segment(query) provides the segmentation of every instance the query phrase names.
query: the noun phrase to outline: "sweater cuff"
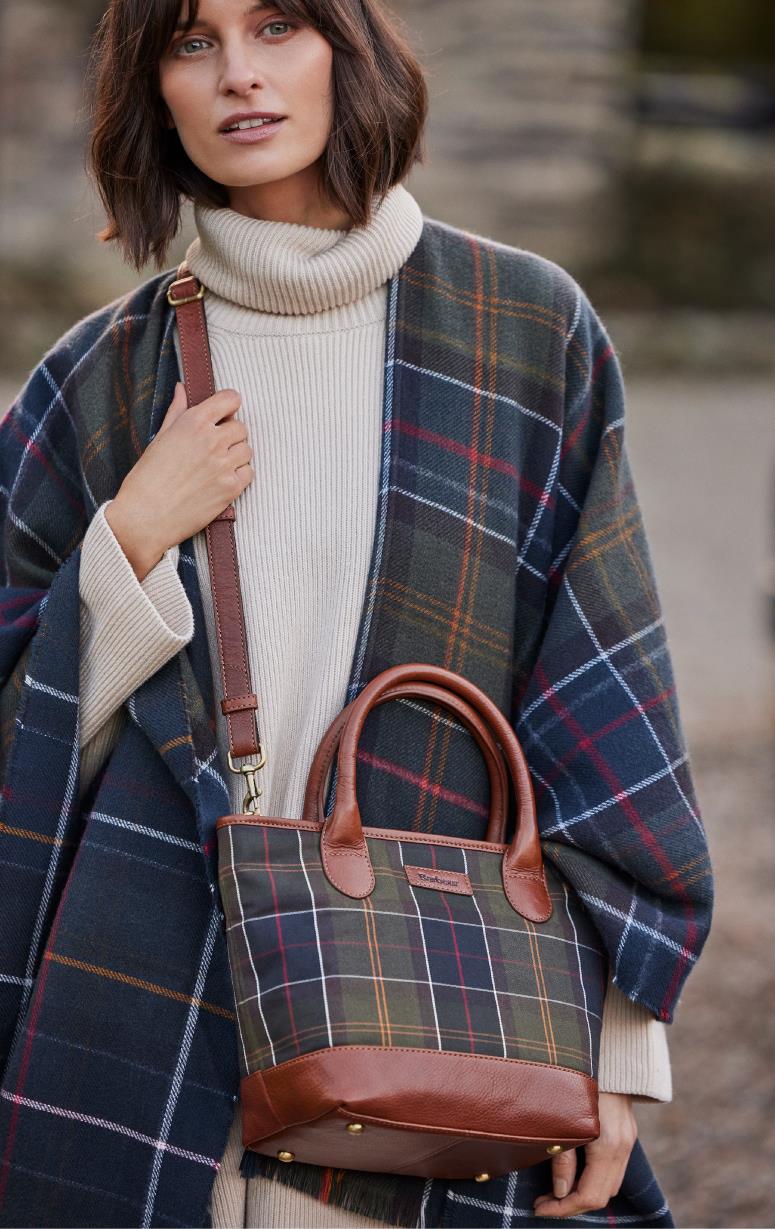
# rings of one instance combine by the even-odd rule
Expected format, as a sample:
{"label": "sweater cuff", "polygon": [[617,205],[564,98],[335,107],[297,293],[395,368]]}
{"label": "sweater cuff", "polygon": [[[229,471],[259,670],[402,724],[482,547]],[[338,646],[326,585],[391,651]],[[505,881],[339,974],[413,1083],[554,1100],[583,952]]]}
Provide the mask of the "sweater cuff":
{"label": "sweater cuff", "polygon": [[640,1004],[632,1001],[614,984],[609,973],[608,985],[603,1011],[599,1058],[598,1087],[600,1092],[629,1093],[635,1101],[652,1100],[667,1102],[672,1101],[672,1081],[670,1059],[665,1025]]}
{"label": "sweater cuff", "polygon": [[172,546],[140,582],[104,515],[109,499],[99,507],[87,529],[82,544],[79,579],[81,607],[80,707],[82,747],[126,699],[194,637],[193,610],[177,572],[179,545]]}

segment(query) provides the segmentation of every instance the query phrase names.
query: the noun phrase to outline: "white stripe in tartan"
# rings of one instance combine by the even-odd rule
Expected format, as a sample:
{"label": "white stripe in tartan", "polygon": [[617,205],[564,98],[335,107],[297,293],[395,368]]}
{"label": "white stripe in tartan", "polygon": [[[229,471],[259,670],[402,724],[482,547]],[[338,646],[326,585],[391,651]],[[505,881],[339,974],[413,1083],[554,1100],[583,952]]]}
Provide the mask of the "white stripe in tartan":
{"label": "white stripe in tartan", "polygon": [[[536,708],[546,703],[549,697],[555,695],[600,663],[602,659],[599,655],[589,659],[559,680],[535,699],[520,715],[520,722],[525,721]],[[664,620],[659,618],[618,642],[607,651],[609,657],[618,652],[636,643],[659,627],[663,626]],[[529,740],[523,747],[529,744]]]}
{"label": "white stripe in tartan", "polygon": [[[686,959],[692,962],[696,962],[697,956],[686,948],[665,935],[637,919],[633,919],[632,925],[641,930],[652,938],[657,940]],[[600,909],[625,922],[627,921],[628,915],[593,894],[579,891],[578,895],[583,899],[588,901]]]}
{"label": "white stripe in tartan", "polygon": [[[375,553],[371,568],[372,575],[376,577],[381,573],[388,508],[388,489],[390,476],[393,429],[391,423],[391,416],[394,397],[393,391],[395,359],[395,344],[399,277],[391,278],[386,328],[387,356],[385,364],[385,372],[382,417],[382,447],[380,477],[380,488],[378,494],[378,520],[375,537]],[[354,699],[359,690],[377,593],[377,585],[372,585],[368,597],[368,604],[362,616],[362,628],[360,641],[356,649],[352,682],[347,691],[345,705]],[[335,761],[331,779],[331,789],[335,788],[338,767]]]}
{"label": "white stripe in tartan", "polygon": [[406,360],[397,360],[396,364],[419,373],[458,387],[465,391],[503,404],[512,406],[526,416],[543,424],[560,437],[563,435],[561,426],[535,411],[526,407],[519,402],[501,393],[496,393],[491,390],[481,388],[460,380],[445,373],[421,367]]}
{"label": "white stripe in tartan", "polygon": [[567,883],[563,880],[562,884],[564,896],[564,902],[567,916],[574,933],[579,979],[584,1001],[584,1009],[589,1042],[589,1070],[594,1072],[593,1045],[589,1020],[589,1011],[582,967],[576,926],[569,905]]}
{"label": "white stripe in tartan", "polygon": [[[316,907],[317,913],[330,912],[341,912],[360,913],[359,909],[346,906],[334,906],[325,905]],[[373,909],[374,916],[391,916],[414,920],[414,915],[397,910]],[[553,934],[541,933],[540,937],[542,942],[553,941],[574,945],[572,940]],[[303,916],[310,913],[309,908],[300,910],[283,910],[279,917]],[[271,914],[263,914],[257,917],[245,918],[245,922],[258,922],[270,920],[275,916]],[[502,927],[492,924],[488,928],[494,931],[499,930],[511,935],[515,933],[514,928]],[[478,930],[480,924],[458,919],[456,923],[459,926],[470,926]],[[446,923],[445,919],[425,915],[423,921]],[[599,949],[581,942],[580,946],[599,955]],[[242,928],[242,921],[229,923],[227,930]],[[234,871],[233,856],[231,866]]]}
{"label": "white stripe in tartan", "polygon": [[205,1156],[170,1144],[165,1141],[135,1130],[117,1122],[78,1112],[59,1106],[39,1101],[0,1089],[0,1094],[4,1099],[21,1106],[118,1133],[153,1148],[160,1154],[164,1152],[204,1165],[217,1169],[219,1164],[218,1159]]}
{"label": "white stripe in tartan", "polygon": [[575,296],[575,305],[572,320],[569,328],[565,335],[566,351],[575,333],[581,319],[582,299],[580,286],[577,283],[574,288]]}
{"label": "white stripe in tartan", "polygon": [[603,438],[612,431],[621,427],[623,430],[625,419],[621,415],[618,419],[614,420],[606,426],[602,434],[601,439]]}
{"label": "white stripe in tartan", "polygon": [[297,834],[299,850],[299,857],[304,876],[310,895],[319,966],[321,971],[321,987],[325,1013],[328,1042],[329,1046],[333,1046],[328,999],[326,988],[326,978],[318,925],[314,894],[307,871],[303,853],[301,830],[297,830]]}
{"label": "white stripe in tartan", "polygon": [[183,848],[189,849],[201,856],[201,845],[196,842],[155,830],[147,826],[99,811],[90,811],[88,817],[102,823],[130,831],[139,835],[144,836]]}
{"label": "white stripe in tartan", "polygon": [[[633,889],[633,895],[628,912],[627,920],[622,930],[617,946],[615,963],[617,970],[625,946],[631,924],[634,918],[637,901],[637,884]],[[638,980],[636,985],[640,985],[640,974]],[[661,920],[661,909],[660,911],[660,922]]]}
{"label": "white stripe in tartan", "polygon": [[[83,352],[69,370],[60,387],[53,378],[45,361],[41,361],[39,368],[55,391],[55,394],[44,410],[41,411],[39,420],[34,431],[25,445],[9,493],[9,503],[23,472],[25,461],[30,454],[33,446],[44,427],[49,414],[58,400],[67,414],[67,408],[63,396],[64,388],[87,359],[89,355],[104,339],[104,333],[101,333],[87,350]],[[111,323],[111,329],[119,329],[124,322],[137,320],[148,319],[148,313],[139,313],[123,317]],[[28,528],[19,522],[19,527],[29,533]]]}
{"label": "white stripe in tartan", "polygon": [[[671,775],[676,789],[700,833],[704,835],[704,830],[701,822],[679,782],[672,771],[673,767],[648,715],[640,701],[621,673],[611,661],[609,652],[603,648],[566,577],[563,583],[569,595],[578,615],[599,655],[622,688],[633,706],[638,712]],[[685,756],[675,762],[684,762]]]}
{"label": "white stripe in tartan", "polygon": [[[510,1229],[506,1224],[506,1218],[535,1219],[536,1214],[532,1209],[516,1207],[511,1203],[500,1204],[461,1194],[451,1189],[447,1189],[447,1198],[463,1205],[502,1215],[504,1229]],[[655,1220],[664,1216],[669,1210],[667,1204],[663,1203],[661,1207],[655,1211],[647,1214],[630,1215],[616,1214],[614,1223],[617,1225],[628,1224],[640,1225],[645,1221]],[[573,1217],[586,1223],[610,1226],[612,1222],[610,1216],[604,1213],[578,1213]]]}
{"label": "white stripe in tartan", "polygon": [[31,978],[24,978],[8,974],[0,973],[0,982],[17,985],[26,986],[32,985],[33,979]]}
{"label": "white stripe in tartan", "polygon": [[32,931],[17,1019],[9,1053],[13,1051],[26,1025],[26,1011],[29,1001],[42,940],[43,930],[49,910],[49,904],[59,862],[64,850],[64,836],[73,799],[75,794],[80,756],[80,717],[76,703],[76,721],[65,790],[57,822],[37,913]]}
{"label": "white stripe in tartan", "polygon": [[[468,986],[462,982],[448,983],[436,980],[426,982],[417,978],[406,978],[388,977],[381,975],[380,982],[387,983],[434,987],[491,995],[493,991],[489,988]],[[254,1001],[260,1003],[260,998],[277,991],[283,991],[292,986],[318,983],[322,978],[310,977],[301,979],[286,980],[258,991],[257,995],[250,995],[237,1001],[238,1007]],[[570,1007],[579,1012],[584,1011],[579,1004],[542,995],[537,995],[503,990],[498,992],[506,997],[519,998]],[[374,981],[374,974],[330,973],[325,975],[325,980],[336,981]],[[588,1009],[586,1014],[601,1018],[596,1012]]]}
{"label": "white stripe in tartan", "polygon": [[418,1223],[419,1229],[426,1229],[426,1223],[427,1203],[432,1191],[433,1183],[433,1179],[428,1178],[424,1185]]}
{"label": "white stripe in tartan", "polygon": [[[414,886],[408,880],[408,887],[416,909],[428,981],[436,1031],[438,1050],[443,1050],[434,989],[432,980],[423,924],[424,920],[416,896]],[[401,865],[404,866],[404,856],[402,842],[398,839],[397,844]],[[409,917],[411,915],[401,915]]]}
{"label": "white stripe in tartan", "polygon": [[[211,962],[220,921],[220,911],[214,907],[210,913],[207,931],[201,953],[199,966],[190,1004],[188,1009],[176,1065],[166,1105],[160,1134],[161,1140],[165,1145],[171,1127],[184,1079],[184,1073],[189,1059],[207,975]],[[160,1147],[154,1155],[142,1225],[146,1229],[153,1224],[153,1214],[163,1159],[163,1153]]]}
{"label": "white stripe in tartan", "polygon": [[[479,917],[482,929],[482,936],[487,958],[492,988],[492,993],[498,1018],[503,1048],[503,1058],[507,1057],[507,1047],[501,1013],[498,993],[495,986],[495,979],[487,933],[487,927],[484,922],[475,892],[472,897],[472,901]],[[468,862],[465,848],[461,847],[464,874],[468,875]]]}
{"label": "white stripe in tartan", "polygon": [[79,704],[79,697],[44,684],[36,680],[26,673],[24,680],[25,684],[34,690],[42,692],[55,698],[60,699],[75,705]]}
{"label": "white stripe in tartan", "polygon": [[[49,546],[47,542],[36,533],[20,518],[14,512],[10,502],[12,491],[9,497],[9,505],[6,511],[7,518],[12,524],[35,542],[37,546],[43,550],[59,566],[63,565],[64,560]],[[18,473],[16,476],[18,480]]]}
{"label": "white stripe in tartan", "polygon": [[673,774],[675,768],[686,761],[688,757],[686,753],[676,759],[667,767],[652,774],[629,787],[612,795],[604,801],[575,816],[569,817],[559,824],[541,827],[541,836],[548,836],[560,829],[564,831],[571,826],[583,821],[617,804],[625,798],[631,797],[655,782]]}
{"label": "white stripe in tartan", "polygon": [[540,498],[537,502],[534,515],[517,558],[517,564],[514,574],[515,582],[520,570],[525,565],[525,559],[541,521],[546,514],[546,509],[549,503],[551,492],[559,469],[562,452],[562,437],[561,432],[558,437],[550,471]]}
{"label": "white stripe in tartan", "polygon": [[[467,500],[472,493],[469,485],[446,474],[440,474],[431,470],[426,467],[410,461],[406,458],[398,458],[398,467],[410,473],[415,481],[419,478],[427,478],[437,485],[445,487],[461,496],[463,500]],[[479,492],[475,492],[478,504],[485,507],[489,511],[496,511],[502,514],[504,518],[517,527],[519,523],[518,511],[515,506],[495,497],[491,493],[486,496]],[[414,492],[406,492],[413,496]]]}
{"label": "white stripe in tartan", "polygon": [[[246,922],[235,864],[232,826],[228,825],[228,835],[230,858],[229,865],[234,881],[236,897],[241,921],[233,925],[238,925],[242,929],[244,943],[248,953],[251,969],[256,987],[256,1000],[264,1029],[271,1051],[272,1063],[276,1065],[276,1057],[273,1043],[269,1028],[262,1009],[260,984],[251,949],[245,928]],[[249,1066],[245,1044],[240,1028],[240,1040],[243,1052],[244,1069],[249,1071]],[[228,929],[233,929],[231,925]]]}
{"label": "white stripe in tartan", "polygon": [[[417,503],[427,507],[433,508],[451,517],[462,521],[485,535],[508,544],[513,543],[513,536],[500,533],[475,520],[471,517],[457,511],[447,505],[434,500],[423,498],[416,493],[405,489],[393,483],[389,489],[403,495]],[[546,577],[535,569],[535,575],[545,581]]]}
{"label": "white stripe in tartan", "polygon": [[[565,822],[562,817],[561,806],[558,800],[556,790],[543,776],[535,767],[531,765],[530,772],[533,779],[543,786],[550,795],[553,801],[555,813],[559,820],[552,830],[555,831],[559,828],[564,832],[565,828]],[[569,833],[567,838],[569,844],[578,845],[573,836]],[[546,832],[546,825],[541,826],[541,836],[544,836]]]}

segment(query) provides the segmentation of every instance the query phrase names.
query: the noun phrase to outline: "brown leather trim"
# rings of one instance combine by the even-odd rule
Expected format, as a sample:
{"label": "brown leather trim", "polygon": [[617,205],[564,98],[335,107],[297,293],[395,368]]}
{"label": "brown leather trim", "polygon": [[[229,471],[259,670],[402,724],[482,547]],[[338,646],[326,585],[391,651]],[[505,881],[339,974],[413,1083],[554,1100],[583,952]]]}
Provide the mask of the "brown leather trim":
{"label": "brown leather trim", "polygon": [[408,880],[413,886],[460,894],[473,895],[473,890],[469,876],[461,872],[414,866],[410,864],[404,864],[404,871]]}
{"label": "brown leather trim", "polygon": [[[526,759],[511,723],[488,695],[463,675],[432,663],[410,662],[386,668],[369,681],[351,704],[348,717],[342,729],[337,758],[337,785],[334,806],[321,834],[323,847],[357,850],[356,862],[368,861],[368,850],[363,850],[362,820],[357,799],[356,780],[358,742],[368,714],[390,689],[407,683],[431,684],[455,693],[475,709],[489,727],[503,752],[514,787],[517,810],[515,831],[504,859],[509,875],[503,876],[506,894],[513,908],[525,918],[539,922],[551,915],[552,905],[542,875],[522,878],[523,872],[542,872],[543,864],[532,783]],[[361,870],[356,877],[363,881]]]}
{"label": "brown leather trim", "polygon": [[[571,1069],[531,1061],[406,1047],[339,1046],[307,1054],[241,1079],[243,1144],[272,1156],[282,1147],[309,1163],[445,1177],[469,1176],[483,1170],[494,1174],[547,1159],[546,1146],[556,1144],[573,1148],[598,1137],[597,1084],[592,1078]],[[347,1121],[360,1121],[366,1128],[358,1139],[345,1130]]]}
{"label": "brown leather trim", "polygon": [[[503,756],[487,725],[474,708],[458,695],[432,684],[420,682],[405,682],[390,689],[379,697],[377,704],[406,696],[433,701],[451,711],[471,733],[481,750],[487,767],[490,791],[490,815],[485,839],[494,842],[504,842],[508,805],[508,780]],[[303,819],[324,821],[325,785],[337,751],[343,728],[349,717],[355,701],[351,701],[334,718],[321,739],[309,772],[302,812]]]}
{"label": "brown leather trim", "polygon": [[[257,718],[258,699],[253,690],[247,649],[244,614],[234,526],[236,511],[233,504],[229,504],[204,528],[216,628],[222,688],[221,709],[226,717],[229,749],[234,757],[257,756],[261,749]],[[179,303],[201,289],[200,281],[189,271],[185,260],[178,266],[177,279],[181,283],[173,297],[188,407],[198,405],[216,393],[204,305],[202,297]]]}
{"label": "brown leather trim", "polygon": [[[508,846],[480,840],[456,838],[435,834],[420,834],[404,830],[391,830],[364,826],[363,830],[364,836],[375,839],[408,841],[428,845],[443,845],[499,853],[504,853]],[[220,817],[216,822],[216,829],[234,824],[244,824],[320,832],[323,825],[313,821],[309,821],[260,816],[240,813]]]}

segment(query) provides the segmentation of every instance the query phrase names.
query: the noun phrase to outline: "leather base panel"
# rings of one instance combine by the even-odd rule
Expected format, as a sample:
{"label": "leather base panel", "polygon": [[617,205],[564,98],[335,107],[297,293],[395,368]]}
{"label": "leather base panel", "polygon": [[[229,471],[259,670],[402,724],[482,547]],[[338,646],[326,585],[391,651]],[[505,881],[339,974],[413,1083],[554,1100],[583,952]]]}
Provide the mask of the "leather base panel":
{"label": "leather base panel", "polygon": [[[342,1046],[316,1051],[244,1078],[241,1083],[243,1142],[248,1149],[274,1156],[281,1150],[293,1153],[296,1160],[320,1165],[439,1178],[469,1178],[484,1171],[494,1176],[547,1159],[547,1146],[576,1147],[598,1137],[597,1082],[582,1073],[546,1064],[461,1053],[407,1048]],[[364,1129],[358,1134],[346,1130],[349,1123],[360,1122]]]}

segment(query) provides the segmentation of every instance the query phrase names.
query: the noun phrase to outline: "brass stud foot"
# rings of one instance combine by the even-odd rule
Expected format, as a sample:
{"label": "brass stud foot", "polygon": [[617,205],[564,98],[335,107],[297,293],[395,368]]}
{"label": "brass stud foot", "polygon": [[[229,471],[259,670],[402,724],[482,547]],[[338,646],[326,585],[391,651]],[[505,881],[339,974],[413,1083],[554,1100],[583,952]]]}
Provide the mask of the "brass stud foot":
{"label": "brass stud foot", "polygon": [[277,1159],[283,1162],[288,1163],[292,1162],[295,1158],[295,1154],[293,1152],[284,1150],[277,1151]]}
{"label": "brass stud foot", "polygon": [[346,1130],[353,1135],[357,1134],[361,1134],[365,1129],[363,1124],[357,1122],[353,1122],[346,1125]]}
{"label": "brass stud foot", "polygon": [[556,1145],[551,1145],[546,1148],[546,1152],[551,1155],[555,1155],[563,1150],[561,1145],[555,1144]]}
{"label": "brass stud foot", "polygon": [[480,1182],[484,1182],[490,1180],[490,1173],[484,1172],[479,1174],[475,1175],[475,1181]]}

